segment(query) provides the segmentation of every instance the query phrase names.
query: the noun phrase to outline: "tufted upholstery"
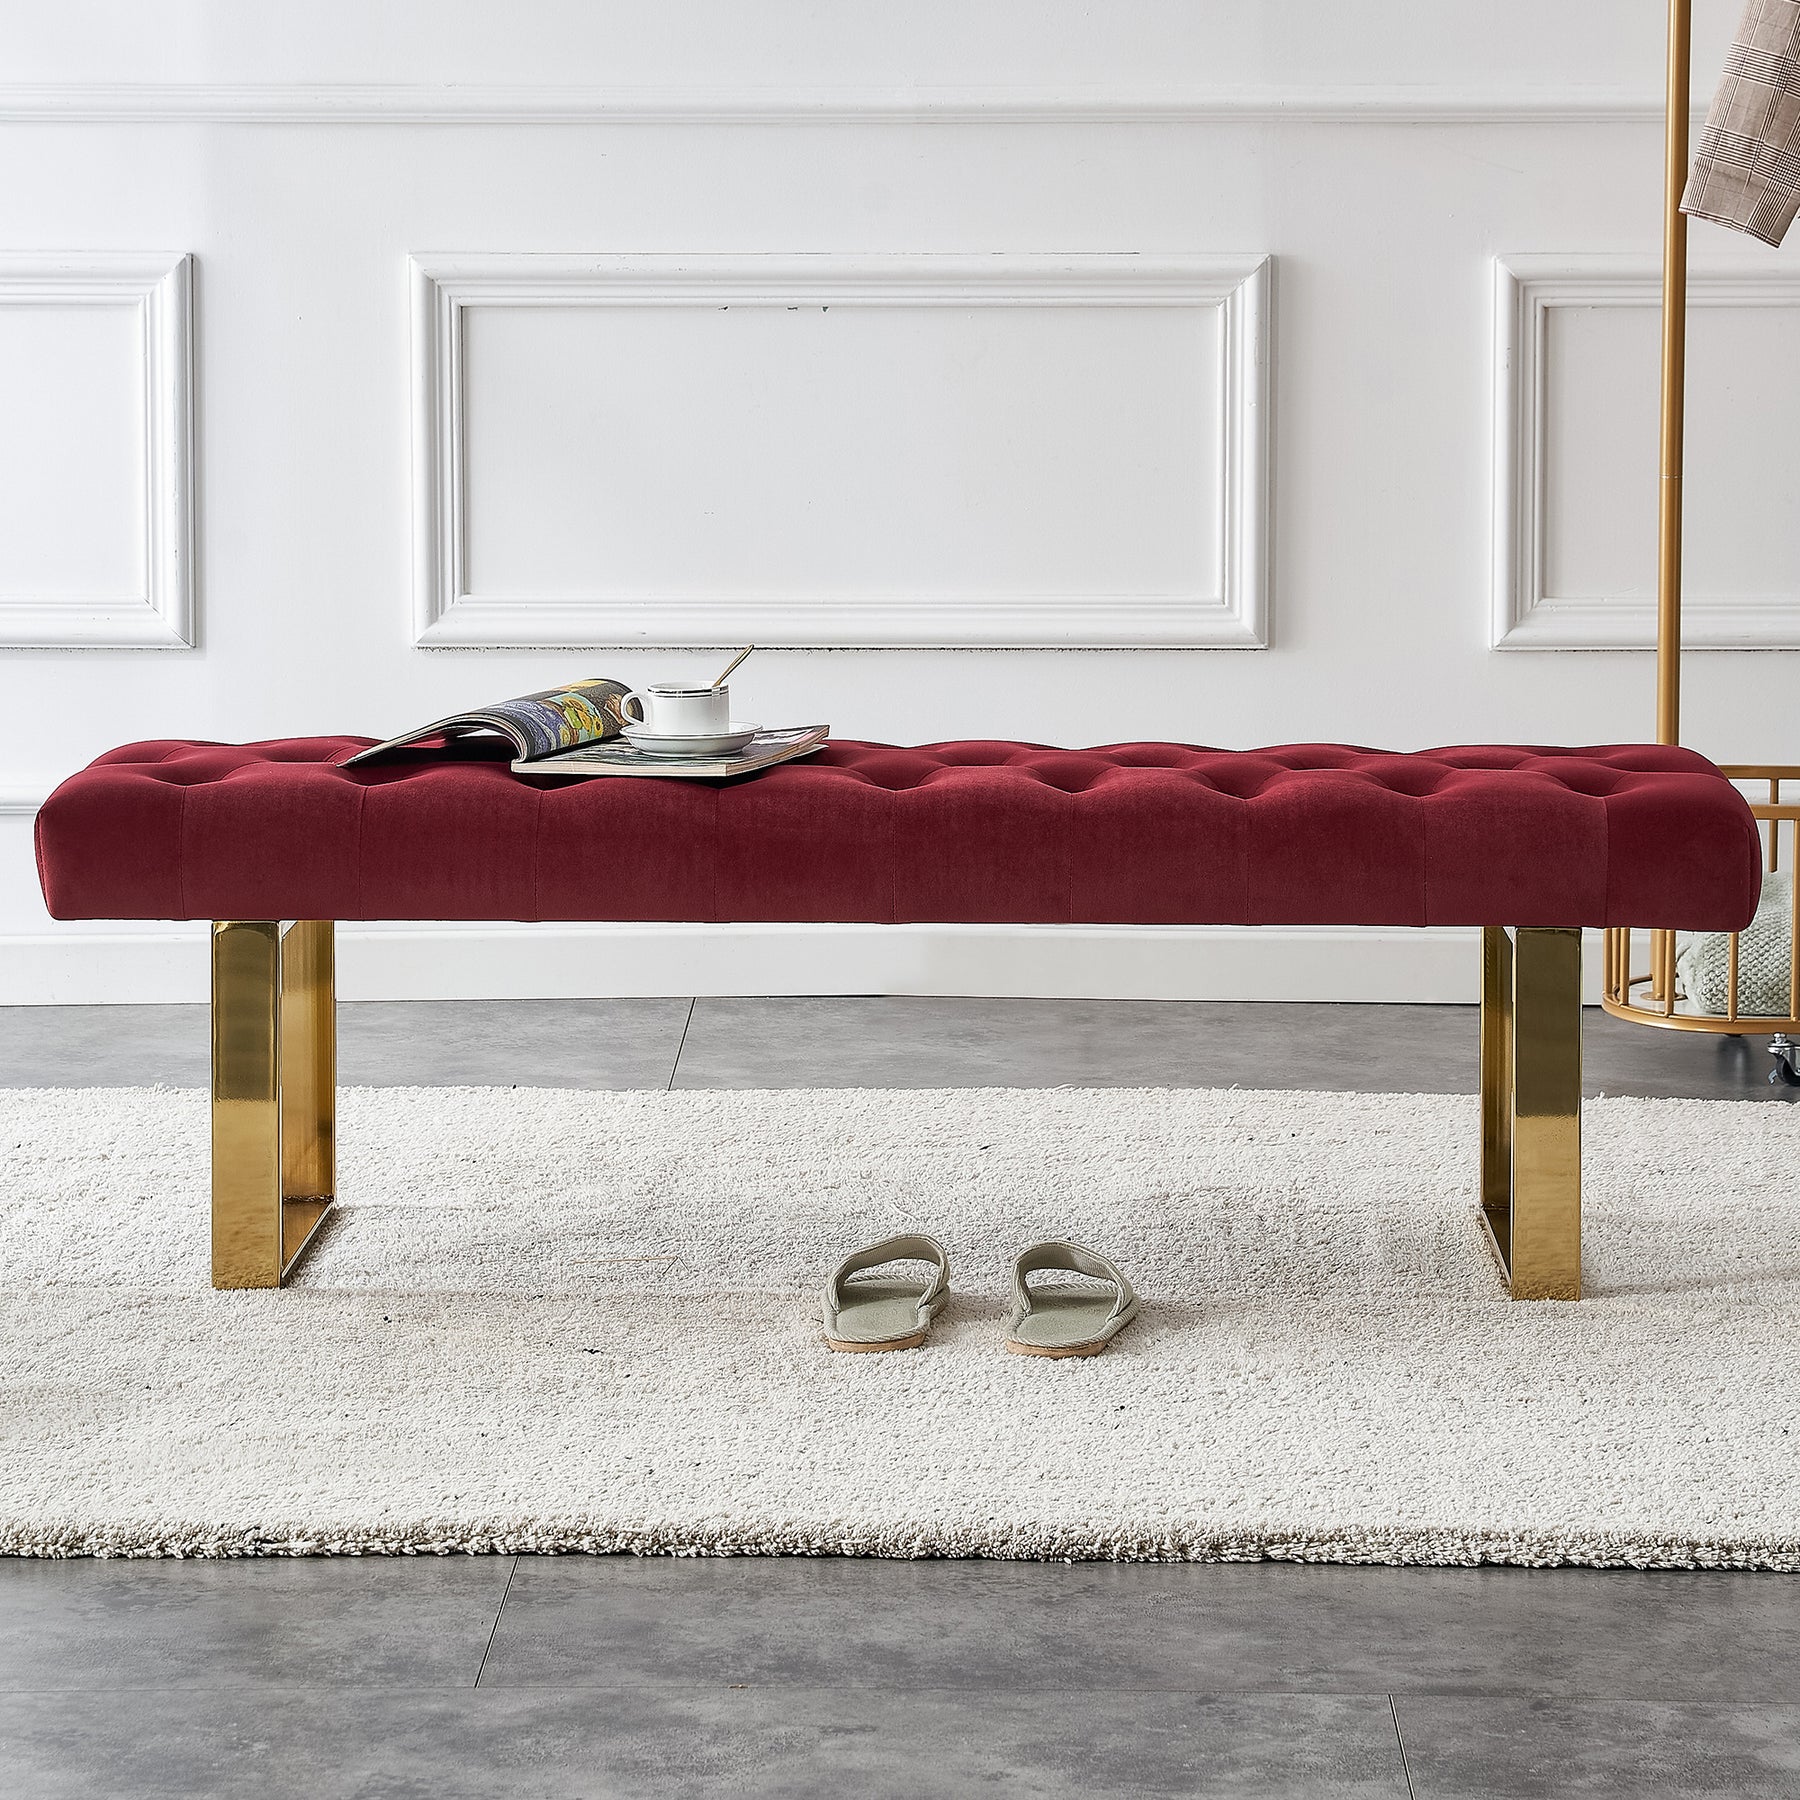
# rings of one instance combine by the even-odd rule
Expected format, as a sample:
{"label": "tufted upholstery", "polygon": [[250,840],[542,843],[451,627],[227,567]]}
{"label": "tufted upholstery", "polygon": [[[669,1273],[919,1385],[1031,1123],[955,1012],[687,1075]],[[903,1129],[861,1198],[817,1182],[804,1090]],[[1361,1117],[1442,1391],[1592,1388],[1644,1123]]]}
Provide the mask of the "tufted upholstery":
{"label": "tufted upholstery", "polygon": [[516,779],[497,743],[475,739],[347,771],[335,764],[368,740],[325,737],[246,745],[151,741],[114,750],[58,787],[36,820],[39,872],[50,911],[59,918],[559,919],[1212,924],[1651,926],[1736,930],[1750,921],[1760,883],[1756,830],[1746,803],[1705,758],[1675,747],[1453,748],[1404,755],[1320,744],[1235,752],[1150,743],[1078,751],[982,740],[911,748],[839,740],[818,756],[741,782]]}

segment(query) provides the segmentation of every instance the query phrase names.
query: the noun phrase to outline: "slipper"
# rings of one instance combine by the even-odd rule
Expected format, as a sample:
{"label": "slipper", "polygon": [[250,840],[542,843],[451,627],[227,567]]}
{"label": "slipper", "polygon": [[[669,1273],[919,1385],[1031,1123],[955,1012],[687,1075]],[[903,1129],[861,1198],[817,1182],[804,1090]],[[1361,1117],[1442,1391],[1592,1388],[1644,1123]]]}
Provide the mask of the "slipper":
{"label": "slipper", "polygon": [[[1015,1354],[1054,1357],[1097,1355],[1138,1313],[1138,1299],[1129,1281],[1111,1260],[1069,1242],[1045,1241],[1023,1251],[1014,1263],[1014,1301],[1005,1348]],[[1087,1286],[1029,1286],[1026,1276],[1033,1271],[1070,1270],[1109,1284],[1113,1292],[1098,1292]]]}
{"label": "slipper", "polygon": [[[825,1288],[822,1310],[825,1340],[833,1351],[874,1352],[914,1348],[925,1341],[934,1313],[948,1296],[948,1258],[941,1244],[923,1234],[897,1236],[855,1252],[838,1267]],[[863,1273],[897,1261],[918,1261],[935,1265],[929,1280],[922,1284],[917,1277],[868,1278]]]}

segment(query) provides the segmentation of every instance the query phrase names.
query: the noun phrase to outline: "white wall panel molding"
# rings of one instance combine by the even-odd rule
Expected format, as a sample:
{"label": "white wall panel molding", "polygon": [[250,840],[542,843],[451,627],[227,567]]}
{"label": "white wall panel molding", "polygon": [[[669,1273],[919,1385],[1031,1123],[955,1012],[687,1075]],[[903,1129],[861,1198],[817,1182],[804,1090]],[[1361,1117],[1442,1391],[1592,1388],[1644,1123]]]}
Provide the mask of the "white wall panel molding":
{"label": "white wall panel molding", "polygon": [[0,817],[33,817],[56,784],[54,780],[47,778],[7,779],[0,776]]}
{"label": "white wall panel molding", "polygon": [[695,89],[399,84],[86,83],[0,85],[0,123],[432,124],[634,124],[691,126],[917,124],[1204,124],[1217,122],[1363,124],[1634,124],[1661,121],[1661,92],[1602,86],[1516,87],[1431,83],[1410,85],[1326,84],[1199,86],[1172,89],[994,86],[831,87]]}
{"label": "white wall panel molding", "polygon": [[[424,647],[761,644],[836,647],[1264,646],[1267,642],[1268,433],[1273,277],[1271,260],[1089,256],[509,256],[419,256],[413,260],[414,641]],[[549,371],[543,404],[505,435],[516,380],[496,378],[470,417],[469,321],[490,333],[516,328],[534,308],[542,346],[514,338],[512,355]],[[582,485],[618,504],[600,470],[635,479],[639,437],[653,439],[670,472],[608,539],[580,523]],[[706,387],[690,392],[687,428],[674,392],[703,353],[740,397],[741,456],[690,471],[683,459],[727,420]],[[1048,481],[1080,495],[1114,481],[1071,535],[1070,576],[1016,560],[1038,555]],[[926,579],[908,579],[905,544],[858,548],[840,514],[891,525],[888,497],[941,557]],[[656,534],[685,546],[752,481],[764,482],[764,504],[710,526],[721,544],[695,552],[689,579],[661,573]],[[973,333],[966,343],[933,338],[918,367],[937,380],[954,359],[958,375],[914,403],[884,353],[913,354],[917,333],[955,328]],[[542,554],[528,510],[538,489],[570,488],[558,518],[569,544]],[[846,404],[872,409],[854,455],[828,464],[818,444]],[[733,321],[730,342],[695,330],[726,331],[723,313],[808,314],[818,333],[807,341]],[[985,524],[956,468],[991,443],[996,525]],[[559,427],[541,418],[586,356],[595,402]],[[472,522],[484,482],[514,494],[510,513],[471,556]],[[599,338],[553,339],[575,312],[606,322]],[[833,309],[859,309],[885,344],[825,319]],[[813,555],[802,540],[834,533],[830,554]],[[1151,469],[1115,485],[1135,455]]]}
{"label": "white wall panel molding", "polygon": [[[1549,450],[1556,425],[1550,330],[1558,312],[1588,309],[1591,314],[1657,315],[1661,304],[1661,268],[1643,259],[1522,254],[1495,260],[1493,298],[1493,553],[1491,643],[1500,649],[1654,649],[1655,597],[1619,580],[1612,592],[1559,593],[1551,555],[1551,534],[1559,528],[1567,539],[1602,529],[1610,520],[1567,517],[1574,500],[1557,486]],[[1695,575],[1696,506],[1731,479],[1697,439],[1695,405],[1719,399],[1696,373],[1690,348],[1687,491],[1689,568],[1682,642],[1697,649],[1800,649],[1800,587],[1764,592],[1709,593]],[[1800,274],[1773,261],[1732,269],[1691,270],[1689,284],[1690,340],[1705,312],[1722,309],[1791,315],[1790,352],[1800,358]],[[1654,563],[1654,413],[1632,428],[1621,424],[1629,398],[1616,390],[1607,397],[1613,436],[1644,457],[1644,479],[1633,493],[1649,511],[1638,546],[1647,567]],[[1788,426],[1766,436],[1765,423],[1745,424],[1738,449],[1753,459],[1757,442],[1772,448],[1791,434]],[[1748,523],[1748,534],[1791,540],[1776,513]],[[1739,370],[1738,406],[1750,399],[1758,371]],[[1658,369],[1653,351],[1632,364],[1653,387]],[[1581,360],[1572,345],[1563,352],[1565,382]]]}
{"label": "white wall panel molding", "polygon": [[[71,364],[67,371],[37,368],[17,371],[37,381],[36,405],[14,402],[0,419],[0,449],[27,465],[66,421],[71,391],[90,370],[76,323],[86,313],[96,332],[104,332],[123,315],[124,365],[130,368],[130,391],[109,395],[128,465],[116,493],[102,495],[97,478],[90,494],[62,493],[55,514],[10,528],[16,558],[33,524],[47,535],[39,564],[55,551],[54,535],[65,541],[103,530],[128,545],[127,559],[136,571],[124,584],[41,592],[9,579],[9,547],[0,544],[0,647],[189,649],[195,642],[191,348],[191,258],[74,253],[66,255],[0,255],[0,330],[9,311],[27,319],[66,315],[74,332],[57,346]],[[93,507],[128,508],[131,518],[96,519]],[[89,471],[75,470],[70,485],[85,485]],[[73,462],[82,445],[65,446]],[[59,373],[72,379],[58,392]]]}

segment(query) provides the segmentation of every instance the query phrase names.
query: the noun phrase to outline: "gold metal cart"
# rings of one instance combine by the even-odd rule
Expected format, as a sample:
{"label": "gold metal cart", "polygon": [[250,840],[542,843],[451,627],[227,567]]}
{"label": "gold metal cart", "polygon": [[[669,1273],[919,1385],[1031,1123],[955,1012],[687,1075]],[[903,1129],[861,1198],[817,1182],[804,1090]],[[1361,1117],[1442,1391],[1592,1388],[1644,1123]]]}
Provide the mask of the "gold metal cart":
{"label": "gold metal cart", "polygon": [[[1680,205],[1688,174],[1691,95],[1691,0],[1669,0],[1667,65],[1657,646],[1657,742],[1679,742],[1685,379],[1688,223]],[[1615,928],[1606,933],[1602,1003],[1606,1011],[1625,1020],[1668,1029],[1729,1035],[1772,1034],[1773,1079],[1800,1086],[1800,882],[1795,881],[1790,933],[1788,1012],[1785,1016],[1741,1014],[1739,972],[1740,933],[1729,936],[1725,1012],[1708,1012],[1678,993],[1676,931]],[[1800,804],[1783,802],[1783,783],[1800,793],[1800,766],[1723,765],[1724,773],[1736,782],[1766,784],[1766,792],[1750,801],[1763,838],[1766,869],[1800,869]],[[1638,946],[1647,940],[1648,962],[1640,967]]]}

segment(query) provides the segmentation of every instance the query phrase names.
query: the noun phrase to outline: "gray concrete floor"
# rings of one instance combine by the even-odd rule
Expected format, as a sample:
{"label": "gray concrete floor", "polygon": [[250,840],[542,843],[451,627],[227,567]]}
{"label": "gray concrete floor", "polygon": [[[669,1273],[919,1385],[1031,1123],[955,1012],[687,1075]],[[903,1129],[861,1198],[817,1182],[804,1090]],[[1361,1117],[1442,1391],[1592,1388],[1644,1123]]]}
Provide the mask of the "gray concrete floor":
{"label": "gray concrete floor", "polygon": [[[534,1797],[748,1793],[794,1796],[1253,1796],[1800,1795],[1800,1583],[1756,1574],[844,1561],[461,1557],[220,1563],[0,1560],[0,1794],[25,1800],[233,1796]],[[885,999],[674,1001],[346,1005],[341,1025],[346,1082],[644,1087],[1158,1084],[1462,1092],[1475,1086],[1474,1018],[1469,1009]],[[0,1009],[0,1086],[204,1082],[207,1049],[202,1009]],[[1588,1091],[1786,1102],[1757,1040],[1740,1047],[1643,1031],[1588,1014]]]}
{"label": "gray concrete floor", "polygon": [[[819,998],[351,1003],[339,1008],[340,1080],[349,1085],[530,1085],[581,1088],[904,1087],[984,1085],[1214,1086],[1325,1091],[1473,1092],[1478,1082],[1474,1007],[836,997]],[[0,1008],[0,1086],[207,1084],[208,1014],[201,1005]],[[1716,1038],[1629,1026],[1588,1008],[1583,1031],[1587,1093],[1787,1101],[1800,1091],[1769,1087],[1766,1038]]]}

